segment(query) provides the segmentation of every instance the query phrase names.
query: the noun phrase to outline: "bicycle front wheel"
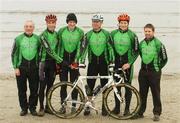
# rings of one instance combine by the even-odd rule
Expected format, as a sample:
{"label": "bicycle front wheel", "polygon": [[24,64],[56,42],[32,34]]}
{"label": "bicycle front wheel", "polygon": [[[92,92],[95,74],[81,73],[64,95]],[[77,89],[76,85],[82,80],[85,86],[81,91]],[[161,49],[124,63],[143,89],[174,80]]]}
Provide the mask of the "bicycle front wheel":
{"label": "bicycle front wheel", "polygon": [[139,110],[141,105],[141,100],[138,92],[136,88],[130,85],[125,83],[120,83],[122,84],[118,84],[116,87],[118,91],[117,95],[118,94],[120,98],[120,101],[115,94],[115,92],[113,88],[113,86],[109,87],[105,92],[104,97],[104,104],[106,109],[110,116],[112,116],[112,117],[120,120],[124,120],[132,118]]}
{"label": "bicycle front wheel", "polygon": [[84,95],[82,91],[79,86],[74,87],[74,85],[72,83],[68,82],[60,82],[56,84],[49,90],[47,101],[48,103],[48,105],[50,109],[57,117],[62,118],[69,119],[67,118],[72,118],[76,116],[82,111],[84,107],[84,103],[85,99]]}

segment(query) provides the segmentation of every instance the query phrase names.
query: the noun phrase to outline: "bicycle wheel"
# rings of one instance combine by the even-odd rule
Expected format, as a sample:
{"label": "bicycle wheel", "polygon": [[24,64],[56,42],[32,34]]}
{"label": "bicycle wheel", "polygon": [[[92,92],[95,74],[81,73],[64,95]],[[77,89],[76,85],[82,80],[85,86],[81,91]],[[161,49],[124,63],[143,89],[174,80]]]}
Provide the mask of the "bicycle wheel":
{"label": "bicycle wheel", "polygon": [[[106,109],[110,116],[112,116],[114,118],[121,120],[123,120],[131,118],[139,111],[141,104],[141,100],[138,92],[136,88],[128,84],[122,83],[116,86],[118,90],[118,96],[119,94],[122,101],[121,103],[116,97],[119,103],[118,102],[115,109],[115,94],[112,86],[107,89],[104,94],[104,104]],[[131,97],[131,101],[130,99]]]}
{"label": "bicycle wheel", "polygon": [[[72,89],[74,85],[72,83],[68,82],[60,82],[56,84],[49,90],[47,101],[48,103],[48,105],[50,109],[53,113],[54,114],[58,117],[68,119],[68,118],[72,118],[76,116],[82,111],[84,107],[84,103],[85,99],[84,95],[81,89],[77,86],[72,90]],[[69,94],[69,98],[68,96]]]}

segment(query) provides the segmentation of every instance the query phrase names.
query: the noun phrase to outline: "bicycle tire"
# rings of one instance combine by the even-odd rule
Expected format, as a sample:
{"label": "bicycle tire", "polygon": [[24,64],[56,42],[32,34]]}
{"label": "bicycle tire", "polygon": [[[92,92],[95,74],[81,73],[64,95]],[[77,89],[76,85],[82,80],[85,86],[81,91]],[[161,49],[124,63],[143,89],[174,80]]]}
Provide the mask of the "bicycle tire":
{"label": "bicycle tire", "polygon": [[[134,110],[128,115],[121,115],[113,113],[113,112],[110,108],[109,104],[108,103],[108,96],[110,96],[110,92],[113,92],[114,94],[113,88],[112,86],[106,89],[105,94],[104,92],[104,96],[103,98],[105,99],[103,99],[105,107],[107,111],[110,116],[119,120],[126,120],[131,118],[137,114],[139,110],[141,105],[141,101],[139,93],[136,88],[126,83],[121,83],[116,86],[121,88],[124,87],[130,89],[135,95],[135,97],[137,101],[137,105],[136,105]],[[112,96],[111,97],[112,99]],[[114,99],[114,96],[113,97]]]}
{"label": "bicycle tire", "polygon": [[[55,111],[55,107],[53,107],[52,102],[53,92],[54,94],[55,90],[61,89],[60,88],[65,86],[68,87],[72,88],[74,85],[72,83],[68,82],[60,82],[55,84],[50,88],[50,89],[48,93],[47,99],[47,103],[49,107],[53,114],[60,118],[67,119],[69,119],[75,117],[83,110],[84,106],[84,104],[80,104],[76,111],[73,113],[68,114],[66,113],[63,114],[59,113],[56,109]],[[75,88],[77,91],[81,102],[84,103],[85,99],[84,95],[82,91],[79,86],[76,86]],[[60,92],[59,93],[60,95]]]}

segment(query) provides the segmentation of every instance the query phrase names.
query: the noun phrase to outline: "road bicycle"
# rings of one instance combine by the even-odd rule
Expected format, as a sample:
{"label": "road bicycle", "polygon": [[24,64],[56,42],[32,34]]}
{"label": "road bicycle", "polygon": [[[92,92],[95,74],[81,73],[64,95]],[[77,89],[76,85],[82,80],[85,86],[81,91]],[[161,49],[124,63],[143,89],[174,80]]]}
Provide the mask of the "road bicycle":
{"label": "road bicycle", "polygon": [[[126,77],[125,71],[121,68],[114,70],[114,64],[108,66],[109,75],[107,76],[83,76],[79,75],[78,79],[74,82],[59,82],[53,85],[53,86],[49,91],[47,99],[48,105],[53,114],[60,118],[68,119],[71,118],[75,117],[80,114],[82,110],[87,108],[88,107],[93,110],[95,110],[98,114],[98,110],[95,105],[94,102],[98,96],[99,96],[102,92],[104,105],[107,112],[111,117],[118,119],[123,120],[131,118],[136,115],[141,105],[141,100],[138,92],[136,88],[131,85],[124,82],[127,78]],[[93,95],[91,99],[87,96],[88,90],[88,86],[83,81],[88,79],[108,79],[108,81],[106,85],[102,87],[99,84],[93,91]],[[127,89],[132,92],[132,96],[129,109],[129,113],[125,115],[124,113],[126,102],[125,96]],[[120,112],[117,114],[113,112],[113,110],[115,106],[115,95],[120,102]],[[61,89],[65,89],[67,93],[65,95],[61,95]],[[75,100],[73,97],[73,93],[76,93],[77,96]],[[78,69],[83,68],[84,68],[84,65],[79,65]],[[66,111],[62,113],[60,110],[63,107]],[[115,81],[115,77],[119,78],[118,82]],[[61,97],[64,96],[63,98]]]}

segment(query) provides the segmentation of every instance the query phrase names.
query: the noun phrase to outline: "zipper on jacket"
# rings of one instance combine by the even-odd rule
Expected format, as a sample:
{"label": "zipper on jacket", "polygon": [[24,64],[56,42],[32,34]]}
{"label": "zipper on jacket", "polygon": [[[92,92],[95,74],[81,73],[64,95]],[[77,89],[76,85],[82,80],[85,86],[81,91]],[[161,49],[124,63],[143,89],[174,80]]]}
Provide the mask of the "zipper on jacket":
{"label": "zipper on jacket", "polygon": [[99,64],[99,56],[97,56],[97,64]]}
{"label": "zipper on jacket", "polygon": [[28,61],[28,68],[30,68],[30,63],[32,62]]}
{"label": "zipper on jacket", "polygon": [[122,61],[121,62],[122,59],[120,55],[119,58],[120,62],[119,60],[120,64]]}
{"label": "zipper on jacket", "polygon": [[[30,39],[28,40],[29,44],[29,54],[30,52]],[[28,61],[28,67],[30,70],[30,61]]]}
{"label": "zipper on jacket", "polygon": [[69,62],[70,64],[71,55],[72,54],[68,53],[69,57]]}
{"label": "zipper on jacket", "polygon": [[148,65],[146,63],[146,70],[148,73]]}

